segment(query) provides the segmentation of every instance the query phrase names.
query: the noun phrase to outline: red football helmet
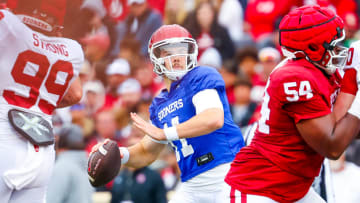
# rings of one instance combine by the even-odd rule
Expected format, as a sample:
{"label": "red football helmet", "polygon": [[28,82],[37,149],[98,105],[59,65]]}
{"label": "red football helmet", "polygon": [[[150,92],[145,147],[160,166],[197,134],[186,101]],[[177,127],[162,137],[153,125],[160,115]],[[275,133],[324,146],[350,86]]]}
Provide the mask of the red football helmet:
{"label": "red football helmet", "polygon": [[329,73],[334,73],[337,68],[341,68],[345,63],[347,55],[347,48],[338,45],[339,42],[345,39],[345,33],[343,29],[344,24],[341,18],[336,15],[333,11],[328,8],[322,7],[315,5],[307,5],[293,10],[283,18],[280,24],[279,38],[281,47],[282,46],[284,55],[291,57],[305,56],[308,60],[317,66],[324,69]]}
{"label": "red football helmet", "polygon": [[[179,25],[162,25],[158,30],[154,32],[151,38],[150,38],[148,50],[151,60],[154,66],[154,72],[159,75],[164,75],[171,80],[178,80],[182,78],[187,72],[196,66],[197,59],[198,49],[196,42],[192,37],[190,33],[184,28]],[[171,60],[171,58],[177,56],[186,56],[186,65],[185,69],[179,70],[173,69],[173,65],[174,64],[170,63],[172,68],[168,69],[165,66],[165,60]],[[171,54],[165,56],[161,56],[162,51],[166,51]]]}
{"label": "red football helmet", "polygon": [[24,23],[28,25],[37,30],[46,32],[51,33],[58,30],[62,28],[63,23],[66,10],[66,0],[7,0],[7,7],[11,9],[22,21]]}

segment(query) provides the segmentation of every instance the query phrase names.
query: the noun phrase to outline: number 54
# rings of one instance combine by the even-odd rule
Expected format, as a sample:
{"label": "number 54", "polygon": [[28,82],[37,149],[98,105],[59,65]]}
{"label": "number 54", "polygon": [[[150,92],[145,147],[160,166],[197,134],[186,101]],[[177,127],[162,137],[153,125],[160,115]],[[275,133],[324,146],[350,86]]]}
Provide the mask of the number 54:
{"label": "number 54", "polygon": [[299,87],[298,86],[297,82],[292,82],[284,83],[284,90],[286,95],[289,95],[286,99],[291,102],[294,102],[299,100],[300,96],[306,96],[306,99],[309,99],[313,97],[313,95],[311,87],[309,81],[301,81]]}

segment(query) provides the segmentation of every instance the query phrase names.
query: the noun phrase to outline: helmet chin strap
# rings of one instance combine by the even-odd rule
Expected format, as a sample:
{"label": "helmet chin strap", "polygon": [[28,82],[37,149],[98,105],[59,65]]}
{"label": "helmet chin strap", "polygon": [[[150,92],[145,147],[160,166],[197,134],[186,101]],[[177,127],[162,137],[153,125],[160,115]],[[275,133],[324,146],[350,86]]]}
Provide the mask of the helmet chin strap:
{"label": "helmet chin strap", "polygon": [[185,62],[185,68],[181,70],[174,70],[173,66],[173,62],[171,61],[171,57],[175,57],[183,54],[177,54],[166,57],[170,62],[170,70],[165,67],[165,62],[161,65],[163,70],[163,75],[164,73],[166,77],[173,81],[179,80],[191,69],[193,65],[188,63],[188,56],[186,55],[184,55],[186,61]]}
{"label": "helmet chin strap", "polygon": [[325,67],[316,62],[309,60],[310,62],[316,66],[316,67],[321,69],[325,71],[328,75],[333,75],[331,74],[335,73],[336,69],[337,68],[332,65],[330,66],[332,67]]}
{"label": "helmet chin strap", "polygon": [[183,73],[178,72],[174,73],[176,72],[169,72],[165,73],[165,76],[169,79],[173,81],[176,81],[182,79],[182,78],[187,72],[184,71]]}

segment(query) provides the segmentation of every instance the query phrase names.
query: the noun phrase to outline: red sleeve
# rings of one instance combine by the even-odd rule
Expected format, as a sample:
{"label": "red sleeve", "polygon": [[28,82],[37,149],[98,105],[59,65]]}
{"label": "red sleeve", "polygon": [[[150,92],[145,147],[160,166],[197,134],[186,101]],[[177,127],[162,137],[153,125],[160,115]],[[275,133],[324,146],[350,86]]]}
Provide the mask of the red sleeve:
{"label": "red sleeve", "polygon": [[315,95],[312,99],[301,102],[292,103],[288,103],[284,105],[284,109],[287,111],[289,116],[293,118],[295,123],[297,123],[302,120],[315,118],[327,115],[327,114],[331,113],[331,109],[327,107],[327,105],[325,101],[319,95]]}

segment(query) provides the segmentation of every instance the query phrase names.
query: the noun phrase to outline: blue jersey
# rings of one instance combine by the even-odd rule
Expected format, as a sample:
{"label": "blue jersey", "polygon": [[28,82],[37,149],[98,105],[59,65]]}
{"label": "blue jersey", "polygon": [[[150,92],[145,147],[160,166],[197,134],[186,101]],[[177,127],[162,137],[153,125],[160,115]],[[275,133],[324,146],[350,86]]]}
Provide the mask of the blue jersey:
{"label": "blue jersey", "polygon": [[216,89],[223,105],[224,113],[224,124],[222,128],[205,135],[173,141],[171,143],[175,151],[179,167],[181,171],[181,180],[184,182],[191,178],[200,174],[221,164],[231,162],[234,158],[236,154],[244,144],[243,138],[239,127],[233,122],[229,107],[225,90],[225,85],[221,76],[214,68],[198,66],[187,73],[181,80],[173,82],[169,92],[165,89],[154,99],[150,107],[150,118],[153,124],[160,128],[170,127],[186,121],[190,119],[196,115],[196,109],[192,102],[192,97],[199,92],[206,89]]}

